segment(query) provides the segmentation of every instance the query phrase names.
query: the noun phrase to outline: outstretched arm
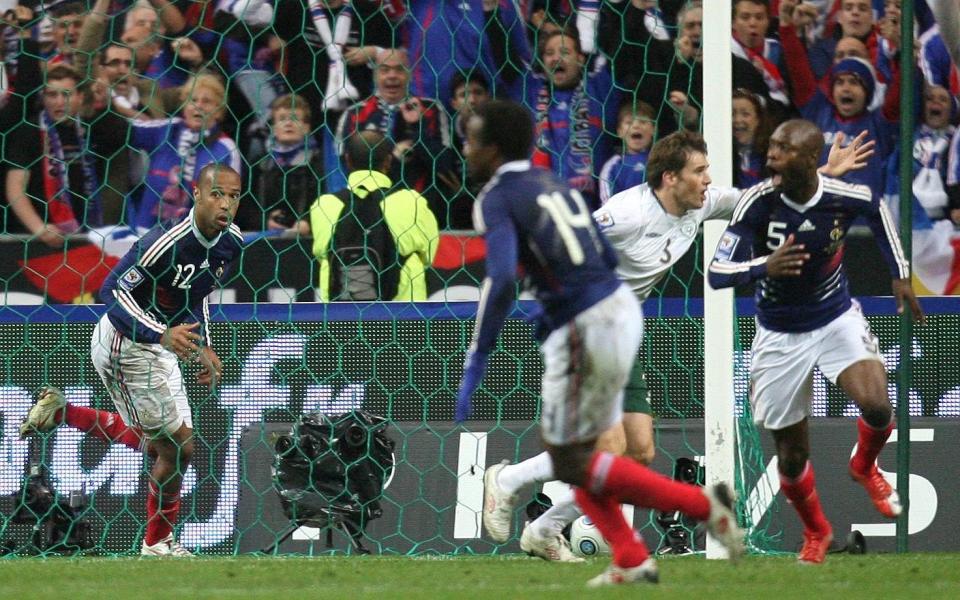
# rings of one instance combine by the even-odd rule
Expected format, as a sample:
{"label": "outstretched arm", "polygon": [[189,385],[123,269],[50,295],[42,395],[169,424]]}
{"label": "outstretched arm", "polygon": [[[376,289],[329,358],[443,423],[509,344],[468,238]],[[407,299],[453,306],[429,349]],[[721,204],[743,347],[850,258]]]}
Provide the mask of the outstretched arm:
{"label": "outstretched arm", "polygon": [[875,140],[865,141],[869,133],[865,129],[844,148],[843,144],[846,138],[843,132],[838,132],[832,144],[826,164],[819,168],[818,172],[826,176],[840,178],[848,172],[864,168],[874,153],[876,144]]}

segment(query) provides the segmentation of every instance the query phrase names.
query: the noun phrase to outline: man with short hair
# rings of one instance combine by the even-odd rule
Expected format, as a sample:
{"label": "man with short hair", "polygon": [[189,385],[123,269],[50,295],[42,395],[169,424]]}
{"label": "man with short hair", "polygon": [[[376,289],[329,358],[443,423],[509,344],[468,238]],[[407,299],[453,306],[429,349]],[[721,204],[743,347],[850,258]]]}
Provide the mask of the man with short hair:
{"label": "man with short hair", "polygon": [[203,168],[193,189],[195,205],[187,216],[174,224],[159,224],[140,239],[111,272],[99,292],[108,309],[98,323],[91,338],[91,359],[117,409],[117,414],[68,404],[60,390],[45,386],[20,428],[20,436],[49,431],[64,423],[103,440],[145,450],[155,460],[150,470],[146,528],[141,555],[185,557],[191,554],[174,539],[173,530],[179,513],[181,481],[190,463],[194,445],[192,415],[178,360],[201,363],[197,381],[214,389],[221,376],[222,364],[211,344],[208,296],[227,281],[229,268],[242,252],[242,234],[233,223],[241,193],[241,175],[225,164],[212,163]]}
{"label": "man with short hair", "polygon": [[710,286],[720,288],[756,283],[757,331],[752,348],[750,400],[755,421],[771,431],[776,445],[781,488],[804,524],[804,542],[798,557],[801,564],[823,563],[834,533],[822,511],[809,458],[808,418],[811,414],[813,370],[817,368],[861,408],[857,449],[849,463],[850,476],[864,487],[878,511],[889,519],[897,517],[902,509],[896,492],[878,470],[876,460],[893,429],[893,413],[887,390],[887,377],[877,341],[856,302],[850,296],[842,261],[845,235],[856,218],[866,219],[893,277],[893,291],[899,313],[908,304],[916,321],[923,322],[923,313],[911,286],[909,266],[902,251],[895,224],[877,191],[818,175],[817,168],[823,139],[821,130],[810,121],[790,120],[779,126],[770,139],[766,165],[775,176],[745,191],[716,250],[708,272]]}
{"label": "man with short hair", "polygon": [[[484,377],[488,358],[513,303],[518,266],[544,310],[535,325],[544,360],[541,432],[558,478],[576,487],[576,501],[612,546],[614,560],[607,570],[587,583],[592,587],[658,580],[657,564],[619,509],[620,501],[660,510],[677,510],[706,523],[709,531],[727,547],[734,559],[742,550],[742,535],[732,510],[733,492],[726,483],[705,489],[673,481],[613,452],[594,450],[599,436],[621,420],[623,389],[642,336],[643,323],[637,299],[615,276],[616,256],[590,215],[582,195],[549,172],[533,168],[528,158],[533,141],[533,129],[529,115],[520,104],[491,100],[468,121],[465,154],[469,170],[481,181],[489,180],[477,200],[474,226],[483,233],[487,246],[498,250],[487,254],[487,268],[472,342],[468,350],[456,406],[456,421],[466,420],[472,412],[471,398]],[[513,499],[485,495],[485,512]],[[487,531],[501,543],[509,536],[509,519],[506,531]],[[485,484],[498,473],[492,468],[485,473]]]}
{"label": "man with short hair", "polygon": [[40,113],[28,112],[28,117],[5,134],[5,185],[6,201],[9,206],[5,231],[9,233],[26,233],[54,248],[63,247],[64,235],[99,226],[102,222],[97,166],[90,153],[85,151],[92,143],[89,129],[81,120],[79,113],[82,92],[81,79],[73,68],[65,64],[56,64],[47,69]]}
{"label": "man with short hair", "polygon": [[[323,302],[342,300],[425,301],[427,296],[425,268],[431,264],[439,243],[438,224],[424,197],[400,183],[395,185],[389,176],[393,153],[393,144],[381,132],[366,130],[350,135],[344,144],[344,161],[349,171],[347,187],[343,190],[321,195],[310,208],[310,226],[313,237],[313,252],[319,263],[319,300]],[[368,204],[361,208],[360,203],[379,203],[379,212],[371,225],[378,225],[381,218],[395,246],[397,264],[386,264],[379,267],[371,263],[363,264],[358,272],[374,270],[367,285],[359,289],[351,289],[339,279],[333,280],[337,273],[349,266],[342,264],[343,258],[336,245],[338,229],[360,219],[354,215],[363,209],[372,209]],[[388,272],[392,277],[394,269],[400,269],[395,293],[386,295]]]}
{"label": "man with short hair", "polygon": [[85,17],[84,6],[79,2],[70,1],[57,4],[50,10],[50,15],[53,19],[53,55],[47,58],[49,64],[65,63],[72,64],[74,60],[80,33]]}
{"label": "man with short hair", "polygon": [[[729,218],[741,193],[738,189],[712,186],[706,144],[700,135],[681,130],[663,138],[653,146],[647,167],[648,181],[614,196],[592,216],[618,256],[617,274],[641,302],[647,299],[655,287],[694,244],[703,220]],[[622,420],[601,436],[598,446],[626,456],[643,465],[650,465],[655,455],[653,419],[646,378],[646,358],[641,354],[635,358],[624,393]],[[501,464],[490,467],[485,478],[483,523],[496,541],[505,541],[508,536],[517,490],[530,483],[548,481],[554,478],[554,466],[548,453],[543,453],[515,465]],[[520,542],[522,550],[550,561],[576,562],[560,532],[581,513],[571,495],[560,492],[552,497],[553,506],[523,529]],[[872,152],[873,144],[864,144],[862,134],[842,149],[842,138],[833,145],[828,165],[822,171],[840,176],[848,170],[861,168]]]}
{"label": "man with short hair", "polygon": [[613,151],[613,138],[608,132],[615,132],[620,96],[606,67],[589,72],[586,68],[586,55],[581,51],[579,38],[570,31],[554,31],[543,36],[540,45],[539,59],[543,74],[528,73],[524,84],[526,105],[534,115],[537,135],[535,149],[532,160],[535,165],[547,168],[585,196],[591,209],[599,207],[599,191],[598,178],[601,168]]}

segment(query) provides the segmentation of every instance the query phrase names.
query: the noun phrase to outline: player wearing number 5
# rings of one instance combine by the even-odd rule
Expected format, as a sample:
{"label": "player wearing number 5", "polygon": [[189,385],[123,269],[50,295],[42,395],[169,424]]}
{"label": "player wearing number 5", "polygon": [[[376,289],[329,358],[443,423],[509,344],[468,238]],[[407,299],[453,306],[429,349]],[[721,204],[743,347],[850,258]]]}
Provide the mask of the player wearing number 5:
{"label": "player wearing number 5", "polygon": [[513,102],[491,101],[469,119],[464,153],[471,176],[487,182],[477,199],[474,212],[475,227],[482,232],[490,251],[472,344],[468,352],[456,407],[457,421],[470,417],[472,393],[478,388],[486,370],[487,360],[513,303],[517,267],[521,267],[543,310],[536,327],[545,364],[542,385],[542,436],[559,479],[577,487],[576,500],[613,547],[613,565],[589,582],[592,586],[658,580],[657,565],[618,507],[620,502],[663,510],[679,510],[706,523],[715,536],[727,545],[734,557],[741,551],[741,534],[732,511],[732,490],[724,484],[707,489],[686,485],[655,473],[629,459],[593,449],[599,435],[621,420],[623,391],[642,336],[642,320],[636,296],[615,276],[616,255],[594,222],[580,193],[567,187],[547,170],[532,168],[529,159],[534,129],[528,111]]}
{"label": "player wearing number 5", "polygon": [[150,472],[146,531],[140,552],[145,555],[186,556],[190,553],[174,540],[172,532],[179,512],[181,480],[190,462],[193,446],[191,412],[177,359],[201,364],[197,380],[213,388],[221,376],[221,361],[210,346],[208,296],[225,281],[229,266],[241,253],[242,234],[233,222],[239,204],[241,178],[230,166],[213,163],[203,167],[194,190],[194,207],[186,217],[170,226],[158,225],[134,245],[105,281],[100,294],[108,309],[93,331],[90,357],[117,409],[117,414],[67,404],[60,390],[45,387],[21,427],[21,435],[50,430],[63,423],[102,439],[145,451],[155,460]]}
{"label": "player wearing number 5", "polygon": [[864,486],[877,510],[891,519],[902,512],[897,493],[878,471],[876,460],[893,428],[892,409],[887,390],[887,379],[877,340],[850,294],[842,263],[845,237],[853,221],[862,216],[870,227],[893,277],[893,290],[899,311],[908,303],[915,318],[922,323],[924,317],[910,284],[909,266],[904,257],[893,219],[875,193],[865,186],[848,184],[816,173],[823,137],[818,127],[809,121],[793,120],[780,125],[770,140],[766,164],[775,177],[745,191],[719,244],[709,270],[709,283],[716,288],[756,282],[757,333],[752,346],[751,397],[754,419],[774,434],[782,489],[804,523],[804,543],[798,558],[802,563],[822,563],[833,537],[832,529],[820,506],[809,456],[808,418],[811,413],[813,373],[815,366],[861,408],[857,450],[848,466],[851,477]]}

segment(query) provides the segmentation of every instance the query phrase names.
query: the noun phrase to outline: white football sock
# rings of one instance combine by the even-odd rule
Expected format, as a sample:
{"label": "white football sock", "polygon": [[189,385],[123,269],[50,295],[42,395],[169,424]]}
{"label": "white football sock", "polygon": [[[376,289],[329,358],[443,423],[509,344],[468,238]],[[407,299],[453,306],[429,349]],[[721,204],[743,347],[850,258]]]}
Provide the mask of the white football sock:
{"label": "white football sock", "polygon": [[513,494],[526,485],[534,483],[550,481],[554,478],[552,460],[546,451],[520,463],[506,466],[499,472],[497,482],[506,493]]}
{"label": "white football sock", "polygon": [[553,504],[547,511],[530,524],[536,536],[542,538],[551,538],[561,534],[562,529],[583,514],[575,500],[573,488],[567,487],[560,493],[553,492],[555,497],[551,497]]}

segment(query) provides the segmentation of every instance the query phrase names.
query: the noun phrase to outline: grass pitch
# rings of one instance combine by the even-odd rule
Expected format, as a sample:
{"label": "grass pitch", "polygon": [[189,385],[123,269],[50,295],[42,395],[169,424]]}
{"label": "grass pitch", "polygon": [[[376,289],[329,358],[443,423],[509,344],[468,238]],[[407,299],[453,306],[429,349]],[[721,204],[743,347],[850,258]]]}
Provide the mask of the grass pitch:
{"label": "grass pitch", "polygon": [[224,598],[437,599],[478,600],[622,598],[629,597],[714,600],[767,598],[784,599],[917,598],[960,598],[960,554],[903,554],[899,555],[830,555],[826,564],[818,567],[798,566],[793,556],[771,557],[751,556],[735,566],[723,561],[708,561],[700,557],[671,557],[660,559],[661,584],[587,591],[583,583],[606,567],[607,559],[595,559],[583,565],[557,565],[519,555],[492,557],[312,557],[283,558],[246,556],[234,558],[201,557],[192,559],[88,558],[0,559],[0,598],[118,598],[142,600],[149,598]]}

